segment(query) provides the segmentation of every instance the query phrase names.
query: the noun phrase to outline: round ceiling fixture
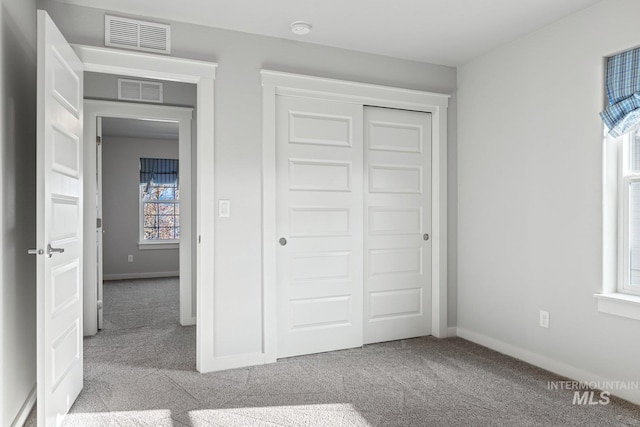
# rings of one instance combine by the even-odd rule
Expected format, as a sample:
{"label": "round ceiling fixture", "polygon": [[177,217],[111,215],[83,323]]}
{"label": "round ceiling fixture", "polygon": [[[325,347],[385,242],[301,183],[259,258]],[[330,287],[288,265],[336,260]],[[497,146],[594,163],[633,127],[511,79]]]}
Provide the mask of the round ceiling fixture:
{"label": "round ceiling fixture", "polygon": [[310,33],[312,28],[311,24],[308,23],[303,21],[296,21],[291,24],[291,30],[294,34],[299,35],[305,35]]}

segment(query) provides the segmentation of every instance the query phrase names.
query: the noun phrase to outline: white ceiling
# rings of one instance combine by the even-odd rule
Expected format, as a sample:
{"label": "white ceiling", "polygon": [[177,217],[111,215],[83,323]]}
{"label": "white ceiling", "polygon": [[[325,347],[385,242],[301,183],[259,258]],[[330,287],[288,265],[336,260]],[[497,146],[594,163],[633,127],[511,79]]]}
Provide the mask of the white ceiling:
{"label": "white ceiling", "polygon": [[143,138],[153,139],[172,140],[178,142],[179,136],[179,124],[176,122],[166,122],[136,119],[110,118],[102,118],[102,133],[103,137]]}
{"label": "white ceiling", "polygon": [[[598,2],[600,0],[268,0],[59,0],[63,2],[167,20],[183,21],[221,28],[313,43],[444,65],[461,65],[473,58],[568,15]],[[309,21],[313,26],[313,32],[306,36],[294,36],[290,30],[290,23],[298,20]]]}

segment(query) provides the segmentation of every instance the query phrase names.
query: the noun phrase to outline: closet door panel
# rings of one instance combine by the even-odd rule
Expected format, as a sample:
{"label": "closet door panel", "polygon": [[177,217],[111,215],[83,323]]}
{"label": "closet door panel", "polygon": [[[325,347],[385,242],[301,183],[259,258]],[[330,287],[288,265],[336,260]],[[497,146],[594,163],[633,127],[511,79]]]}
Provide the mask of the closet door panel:
{"label": "closet door panel", "polygon": [[361,346],[363,342],[363,185],[363,106],[299,97],[277,96],[277,143],[277,229],[278,235],[277,256],[278,358]]}
{"label": "closet door panel", "polygon": [[430,232],[431,214],[431,114],[425,113],[370,107],[366,107],[364,113],[365,166],[364,273],[364,343],[373,343],[429,335],[431,330],[431,242],[423,237]]}

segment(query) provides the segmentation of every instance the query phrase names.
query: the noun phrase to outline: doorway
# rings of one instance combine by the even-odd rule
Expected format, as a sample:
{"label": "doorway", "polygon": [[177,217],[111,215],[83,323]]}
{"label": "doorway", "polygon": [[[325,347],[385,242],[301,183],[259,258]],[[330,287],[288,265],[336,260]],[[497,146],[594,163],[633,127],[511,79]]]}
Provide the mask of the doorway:
{"label": "doorway", "polygon": [[[180,324],[186,326],[195,324],[194,302],[197,293],[192,281],[195,265],[192,208],[191,126],[192,112],[191,108],[92,100],[86,99],[84,103],[85,113],[85,141],[96,141],[95,150],[85,149],[85,165],[89,165],[86,176],[95,176],[94,186],[85,185],[85,216],[89,213],[95,215],[96,222],[85,221],[85,258],[97,262],[86,262],[84,271],[85,283],[94,282],[95,286],[85,286],[84,303],[84,336],[95,335],[103,325],[104,240],[109,230],[102,216],[104,212],[103,193],[105,175],[103,157],[104,148],[110,139],[114,140],[112,148],[121,146],[114,155],[121,158],[115,160],[122,166],[129,163],[128,174],[109,171],[110,185],[123,186],[120,192],[136,195],[123,206],[126,212],[133,209],[133,214],[112,223],[111,235],[106,239],[110,244],[107,260],[111,271],[106,271],[107,279],[125,279],[179,276]],[[169,202],[158,204],[150,193],[144,194],[156,182],[174,180],[179,183],[179,226],[171,228],[170,223],[176,220],[175,209]],[[175,176],[165,175],[154,177],[152,168],[144,171],[142,167],[153,168],[155,163],[171,166]],[[164,235],[160,235],[160,215],[150,215],[154,209],[164,208]],[[178,270],[166,270],[171,264],[171,252],[178,257]],[[173,165],[157,154],[166,153],[164,157],[177,157],[177,163]],[[126,141],[122,144],[117,142],[128,135],[133,136],[138,142]],[[179,242],[175,239],[160,239],[168,233],[174,236],[179,231]],[[176,196],[175,192],[169,187],[161,197]],[[177,138],[177,146],[167,145],[166,138]],[[137,264],[147,266],[141,270],[133,268],[137,259],[143,262]],[[143,189],[141,183],[143,173],[148,181]],[[154,258],[151,254],[162,250],[162,256]],[[127,184],[121,181],[124,175],[129,175]],[[114,203],[124,203],[116,194]],[[145,206],[147,210],[149,218],[144,217]],[[145,236],[145,220],[148,228]],[[110,256],[118,256],[118,262]],[[164,143],[157,140],[165,137]],[[156,193],[163,191],[158,187]],[[105,129],[110,135],[104,135]]]}
{"label": "doorway", "polygon": [[96,228],[98,273],[98,330],[179,323],[180,283],[181,198],[179,144],[179,123],[126,118],[98,117],[98,124],[101,143],[96,146],[98,175],[97,208],[100,228]]}
{"label": "doorway", "polygon": [[[196,237],[193,241],[196,268],[192,278],[195,288],[196,297],[192,309],[196,318],[196,369],[201,372],[208,372],[219,369],[214,350],[214,313],[208,303],[213,297],[215,284],[214,271],[214,216],[215,212],[213,204],[214,192],[214,113],[215,83],[217,64],[214,63],[90,46],[74,45],[73,49],[83,64],[85,73],[102,73],[112,75],[123,75],[139,79],[153,79],[192,84],[196,87],[197,96],[196,115],[198,122],[196,132],[198,144],[193,157],[193,167],[198,184],[197,191],[194,195],[195,207],[193,229]],[[85,259],[95,259],[95,226],[97,221],[96,210],[88,205],[84,212]],[[94,309],[97,313],[96,273],[84,274],[85,293],[94,293],[96,302],[89,301],[89,310]],[[83,151],[83,162],[86,176],[91,176],[96,164],[95,150],[87,149]],[[84,182],[85,194],[95,196],[95,181],[89,179]],[[84,141],[90,141],[96,134],[94,129],[84,128]],[[97,331],[97,315],[85,316],[89,321],[96,319],[94,326]],[[96,122],[89,120],[87,125],[91,126]],[[97,263],[86,263],[89,268]]]}

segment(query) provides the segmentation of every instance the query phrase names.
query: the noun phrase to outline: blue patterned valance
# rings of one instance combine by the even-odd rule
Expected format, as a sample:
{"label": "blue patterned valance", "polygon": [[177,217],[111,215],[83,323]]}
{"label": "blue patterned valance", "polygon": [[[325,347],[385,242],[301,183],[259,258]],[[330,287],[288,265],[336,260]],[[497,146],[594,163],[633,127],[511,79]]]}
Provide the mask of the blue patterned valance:
{"label": "blue patterned valance", "polygon": [[601,114],[603,120],[609,131],[609,136],[618,137],[629,132],[640,126],[640,48],[621,53],[608,58],[606,70],[606,85],[609,104]]}
{"label": "blue patterned valance", "polygon": [[177,183],[179,175],[179,161],[176,159],[164,159],[140,158],[140,184],[148,184],[152,182],[156,184],[168,184]]}

